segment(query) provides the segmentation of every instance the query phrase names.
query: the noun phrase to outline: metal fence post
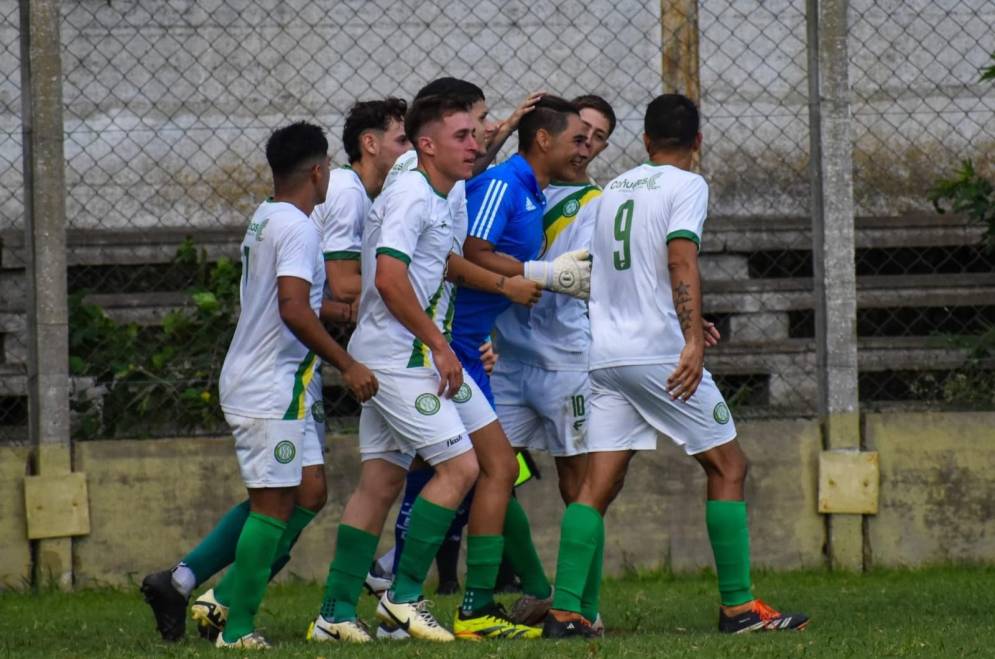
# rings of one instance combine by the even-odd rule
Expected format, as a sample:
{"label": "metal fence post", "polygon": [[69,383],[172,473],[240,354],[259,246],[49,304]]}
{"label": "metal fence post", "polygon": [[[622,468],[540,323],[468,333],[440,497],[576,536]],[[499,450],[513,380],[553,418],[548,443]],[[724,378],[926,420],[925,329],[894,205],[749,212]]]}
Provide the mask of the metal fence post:
{"label": "metal fence post", "polygon": [[[67,299],[62,74],[60,43],[60,3],[56,0],[20,0],[21,71],[26,262],[29,351],[28,382],[30,435],[34,448],[34,473],[43,476],[59,476],[71,472],[69,407]],[[35,584],[50,578],[62,588],[72,585],[71,538],[60,537],[38,540],[34,572]]]}
{"label": "metal fence post", "polygon": [[[860,450],[857,353],[855,247],[850,92],[848,74],[847,30],[847,0],[808,0],[807,5],[813,240],[818,393],[825,449],[830,450]],[[828,517],[829,560],[834,568],[861,569],[863,565],[862,517],[858,514],[833,514]]]}

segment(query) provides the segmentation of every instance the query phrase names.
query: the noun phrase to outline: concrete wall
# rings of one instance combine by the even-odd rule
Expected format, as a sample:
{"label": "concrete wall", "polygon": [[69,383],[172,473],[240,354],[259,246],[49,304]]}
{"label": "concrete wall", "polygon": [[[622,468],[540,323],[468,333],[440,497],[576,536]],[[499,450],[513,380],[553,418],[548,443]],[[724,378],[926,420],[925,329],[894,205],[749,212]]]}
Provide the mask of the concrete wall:
{"label": "concrete wall", "polygon": [[[74,541],[74,560],[78,585],[131,584],[148,572],[172,564],[211,528],[221,514],[243,496],[229,439],[196,439],[84,442],[76,445],[75,467],[87,473],[92,534]],[[865,543],[868,566],[912,566],[960,561],[995,563],[995,413],[891,414],[867,415],[866,447],[880,452],[881,490],[879,515],[867,517]],[[741,441],[752,462],[748,485],[753,563],[760,568],[781,569],[824,566],[825,521],[816,511],[817,464],[821,443],[816,423],[809,420],[745,421],[739,425]],[[666,566],[679,571],[711,567],[711,554],[704,527],[704,480],[695,462],[661,439],[659,451],[641,454],[635,459],[624,491],[607,517],[606,572]],[[309,579],[324,579],[342,507],[355,484],[359,465],[354,438],[328,436],[329,504],[301,539],[287,573]],[[30,572],[30,552],[24,537],[23,481],[28,453],[24,448],[0,446],[0,585],[22,587]],[[545,477],[520,489],[520,497],[529,512],[539,551],[553,573],[562,511],[551,463],[540,458]],[[381,545],[392,543],[389,530]]]}
{"label": "concrete wall", "polygon": [[27,532],[24,497],[24,477],[28,471],[29,448],[14,446],[0,446],[0,588],[20,588],[30,583],[32,561],[29,543],[25,540]]}
{"label": "concrete wall", "polygon": [[868,518],[866,543],[871,565],[893,567],[918,565],[956,560],[990,563],[995,561],[995,414],[991,413],[911,413],[867,415],[865,436],[866,449],[880,451],[881,484],[878,515]]}

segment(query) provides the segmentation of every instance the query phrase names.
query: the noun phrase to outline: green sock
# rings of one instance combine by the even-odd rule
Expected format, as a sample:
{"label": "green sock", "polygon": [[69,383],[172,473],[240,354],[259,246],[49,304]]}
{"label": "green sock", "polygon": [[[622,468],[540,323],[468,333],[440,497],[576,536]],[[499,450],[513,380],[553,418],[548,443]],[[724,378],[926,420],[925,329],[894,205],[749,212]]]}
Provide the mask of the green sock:
{"label": "green sock", "polygon": [[509,502],[503,530],[504,542],[504,554],[514,571],[521,578],[522,589],[525,594],[540,598],[547,598],[550,593],[550,584],[533,543],[528,518],[520,503],[513,497]]}
{"label": "green sock", "polygon": [[604,558],[605,536],[604,522],[597,527],[597,543],[594,555],[581,598],[581,614],[593,624],[600,610],[600,593]]}
{"label": "green sock", "polygon": [[290,560],[290,552],[303,531],[316,516],[317,512],[297,505],[288,523],[287,531],[281,539],[276,558],[271,567],[270,581],[276,576]]}
{"label": "green sock", "polygon": [[236,547],[235,560],[232,570],[234,572],[231,593],[232,604],[224,631],[225,641],[232,642],[254,630],[254,617],[265,593],[269,578],[271,565],[276,555],[280,540],[287,528],[287,522],[251,511],[246,521]]}
{"label": "green sock", "polygon": [[190,553],[182,559],[183,563],[193,571],[199,586],[235,560],[236,546],[249,513],[249,501],[245,500],[229,509],[216,525]]}
{"label": "green sock", "polygon": [[456,511],[433,503],[419,496],[412,507],[409,519],[409,526],[404,546],[399,559],[397,572],[391,590],[391,598],[394,602],[407,603],[417,601],[422,594],[422,586],[437,552],[455,516]]}
{"label": "green sock", "polygon": [[706,523],[716,565],[721,602],[725,606],[734,606],[748,602],[753,599],[750,570],[749,534],[747,520],[747,509],[745,501],[708,500],[706,504]]}
{"label": "green sock", "polygon": [[467,565],[465,593],[461,608],[463,612],[469,614],[480,610],[493,602],[494,590],[502,558],[504,539],[502,535],[469,535],[467,542]]}
{"label": "green sock", "polygon": [[366,531],[341,523],[338,528],[334,559],[330,565],[320,612],[326,619],[341,622],[358,618],[356,608],[365,578],[376,553],[378,537]]}
{"label": "green sock", "polygon": [[568,506],[564,514],[561,526],[561,535],[556,576],[556,589],[552,608],[560,610],[581,613],[583,596],[597,551],[598,537],[604,535],[603,519],[599,512],[590,506],[574,503]]}
{"label": "green sock", "polygon": [[[286,530],[281,538],[277,551],[277,557],[271,567],[270,580],[284,567],[289,560],[289,554],[290,550],[296,542],[304,528],[314,519],[316,512],[297,506],[287,524]],[[222,578],[214,589],[215,599],[224,606],[228,606],[231,599],[233,577],[231,577],[233,571],[229,570]]]}

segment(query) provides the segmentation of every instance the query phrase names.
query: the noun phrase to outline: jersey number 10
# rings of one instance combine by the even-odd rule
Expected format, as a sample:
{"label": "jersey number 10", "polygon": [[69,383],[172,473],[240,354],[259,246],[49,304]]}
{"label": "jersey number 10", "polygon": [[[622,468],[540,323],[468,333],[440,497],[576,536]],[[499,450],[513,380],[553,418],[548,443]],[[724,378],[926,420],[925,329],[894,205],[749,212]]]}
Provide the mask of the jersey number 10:
{"label": "jersey number 10", "polygon": [[613,263],[616,270],[628,270],[631,265],[630,241],[634,208],[634,200],[628,200],[619,206],[614,219],[614,239],[621,243],[620,248],[613,252]]}

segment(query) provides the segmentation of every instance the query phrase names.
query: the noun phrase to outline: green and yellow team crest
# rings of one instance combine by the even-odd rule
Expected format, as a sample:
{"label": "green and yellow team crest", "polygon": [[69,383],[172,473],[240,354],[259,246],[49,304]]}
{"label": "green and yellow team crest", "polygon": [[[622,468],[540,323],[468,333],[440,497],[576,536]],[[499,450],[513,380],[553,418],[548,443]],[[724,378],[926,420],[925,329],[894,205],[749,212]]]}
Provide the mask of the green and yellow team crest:
{"label": "green and yellow team crest", "polygon": [[459,403],[464,403],[470,400],[472,396],[472,391],[470,387],[464,382],[459,389],[456,394],[453,398],[454,402]]}
{"label": "green and yellow team crest", "polygon": [[322,423],[326,420],[325,411],[323,401],[319,400],[314,402],[311,408],[311,413],[313,418],[315,422]]}
{"label": "green and yellow team crest", "polygon": [[725,424],[729,422],[730,418],[730,412],[725,402],[720,402],[713,408],[713,417],[716,422],[720,424]]}
{"label": "green and yellow team crest", "polygon": [[571,217],[577,214],[580,209],[580,202],[576,199],[569,199],[563,207],[562,213],[564,217]]}
{"label": "green and yellow team crest", "polygon": [[274,449],[274,456],[277,461],[282,464],[288,464],[295,458],[296,452],[296,446],[290,441],[285,440],[278,442]]}
{"label": "green and yellow team crest", "polygon": [[414,404],[417,411],[422,414],[428,416],[436,414],[440,410],[441,406],[440,400],[435,394],[425,393],[417,397]]}

